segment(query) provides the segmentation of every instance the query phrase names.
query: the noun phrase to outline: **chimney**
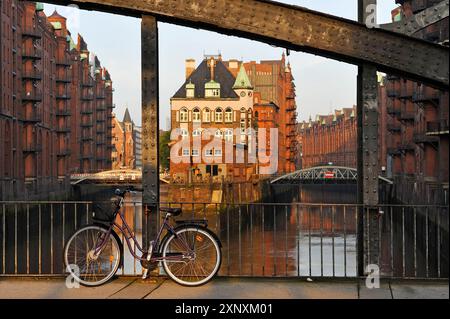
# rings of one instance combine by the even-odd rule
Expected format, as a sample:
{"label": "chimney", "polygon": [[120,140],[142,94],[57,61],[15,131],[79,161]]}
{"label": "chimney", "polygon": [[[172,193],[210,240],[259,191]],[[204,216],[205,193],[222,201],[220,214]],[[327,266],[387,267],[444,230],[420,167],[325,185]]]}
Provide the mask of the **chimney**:
{"label": "chimney", "polygon": [[214,81],[214,71],[216,63],[214,57],[211,57],[209,62],[210,72],[211,81]]}
{"label": "chimney", "polygon": [[194,71],[195,69],[195,59],[186,59],[185,63],[186,71],[186,79],[188,79]]}

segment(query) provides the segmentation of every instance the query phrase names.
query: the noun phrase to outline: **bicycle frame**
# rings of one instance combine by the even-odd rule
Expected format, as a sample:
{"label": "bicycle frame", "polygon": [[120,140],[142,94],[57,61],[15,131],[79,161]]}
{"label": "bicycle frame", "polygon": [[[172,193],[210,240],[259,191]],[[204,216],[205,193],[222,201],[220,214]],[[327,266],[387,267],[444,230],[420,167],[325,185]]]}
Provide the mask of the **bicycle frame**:
{"label": "bicycle frame", "polygon": [[[125,239],[130,252],[135,259],[142,261],[147,261],[147,259],[142,257],[146,253],[137,240],[132,229],[130,227],[126,221],[125,217],[122,212],[122,209],[124,200],[125,199],[121,198],[119,206],[120,207],[116,216],[119,215],[123,225],[120,225],[115,221],[109,226],[108,231],[105,236],[105,238],[109,238],[113,231],[115,226],[123,235]],[[171,215],[167,213],[163,222],[153,243],[153,253],[157,251],[159,247],[160,241],[161,236],[164,229],[165,229],[172,234],[176,234],[174,228],[170,225],[168,221]],[[156,262],[164,260],[169,260],[175,262],[183,262],[187,258],[183,255],[178,255],[174,256],[168,256],[164,257],[158,256],[150,258],[150,262]],[[103,240],[99,245],[97,244],[94,251],[96,254],[101,251],[104,247],[107,241]],[[184,241],[183,243],[190,252],[191,250],[188,244]],[[130,241],[131,238],[134,243],[137,250],[135,249]],[[137,251],[141,252],[141,256],[138,256]]]}

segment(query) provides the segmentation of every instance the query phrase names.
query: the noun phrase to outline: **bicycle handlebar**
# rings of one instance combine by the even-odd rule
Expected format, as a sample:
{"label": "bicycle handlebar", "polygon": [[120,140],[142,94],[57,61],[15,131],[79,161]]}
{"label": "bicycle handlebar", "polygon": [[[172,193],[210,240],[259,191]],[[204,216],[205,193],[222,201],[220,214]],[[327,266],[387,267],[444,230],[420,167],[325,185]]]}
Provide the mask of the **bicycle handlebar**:
{"label": "bicycle handlebar", "polygon": [[117,189],[115,191],[115,195],[122,197],[124,197],[126,193],[134,194],[138,192],[143,190],[137,189],[132,186],[133,187],[128,187],[128,188],[122,191],[123,190]]}

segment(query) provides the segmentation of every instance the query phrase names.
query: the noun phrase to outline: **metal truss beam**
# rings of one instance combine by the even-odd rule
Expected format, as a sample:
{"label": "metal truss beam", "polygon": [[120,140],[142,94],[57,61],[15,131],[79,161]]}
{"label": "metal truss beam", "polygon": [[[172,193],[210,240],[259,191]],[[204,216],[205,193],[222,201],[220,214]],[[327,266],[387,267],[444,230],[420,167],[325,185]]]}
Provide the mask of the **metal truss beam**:
{"label": "metal truss beam", "polygon": [[[273,180],[270,184],[300,184],[303,182],[309,182],[314,181],[321,182],[325,180],[344,181],[352,181],[356,182],[358,174],[357,170],[353,168],[336,166],[318,166],[320,167],[315,167],[299,170],[295,172],[284,175]],[[392,185],[392,181],[381,176],[378,176],[378,180]],[[326,177],[327,173],[332,173],[334,177]]]}
{"label": "metal truss beam", "polygon": [[143,14],[153,15],[161,21],[243,37],[294,50],[307,52],[358,65],[367,63],[374,66],[379,71],[421,81],[428,84],[447,89],[449,82],[449,53],[448,48],[393,32],[376,28],[367,28],[364,24],[295,6],[264,0],[144,0],[48,0],[49,3],[62,4],[76,4],[82,9],[103,11],[140,17]]}
{"label": "metal truss beam", "polygon": [[449,16],[449,0],[445,0],[410,17],[402,21],[386,24],[380,25],[381,29],[388,30],[412,36],[414,34],[425,28],[446,18]]}

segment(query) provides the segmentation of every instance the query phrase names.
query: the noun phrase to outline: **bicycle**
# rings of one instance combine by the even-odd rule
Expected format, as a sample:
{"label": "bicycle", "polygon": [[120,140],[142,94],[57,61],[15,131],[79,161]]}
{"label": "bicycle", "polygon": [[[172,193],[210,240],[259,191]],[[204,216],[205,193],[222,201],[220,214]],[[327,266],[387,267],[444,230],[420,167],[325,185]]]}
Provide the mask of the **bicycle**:
{"label": "bicycle", "polygon": [[[148,243],[149,249],[145,252],[138,242],[134,233],[126,221],[122,208],[126,194],[136,192],[132,189],[122,190],[116,189],[115,194],[117,200],[113,202],[112,213],[102,215],[103,211],[94,212],[93,219],[93,224],[85,226],[78,230],[69,238],[64,249],[64,261],[67,270],[74,279],[84,286],[99,286],[109,281],[123,264],[123,245],[115,228],[122,234],[133,257],[140,261],[144,271],[142,278],[145,279],[150,271],[156,268],[160,261],[166,273],[170,278],[179,284],[187,286],[199,286],[207,283],[216,275],[220,268],[222,259],[221,249],[222,245],[215,233],[208,229],[207,220],[182,220],[176,221],[177,227],[172,227],[168,220],[182,214],[181,208],[160,208],[160,212],[166,213],[164,217],[156,238]],[[115,223],[118,214],[122,224]],[[167,230],[166,235],[160,240],[163,230]],[[133,248],[130,239],[134,242],[137,249]]]}

